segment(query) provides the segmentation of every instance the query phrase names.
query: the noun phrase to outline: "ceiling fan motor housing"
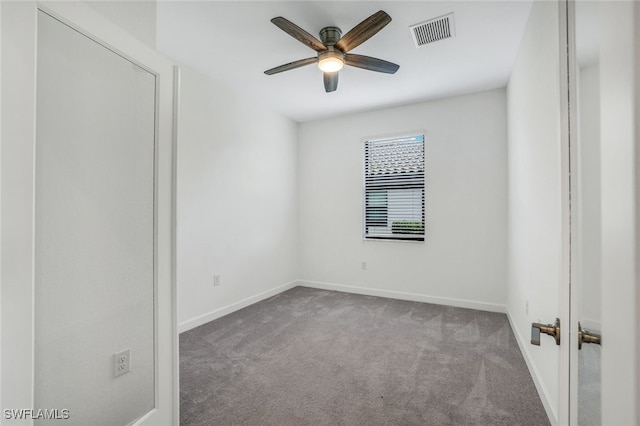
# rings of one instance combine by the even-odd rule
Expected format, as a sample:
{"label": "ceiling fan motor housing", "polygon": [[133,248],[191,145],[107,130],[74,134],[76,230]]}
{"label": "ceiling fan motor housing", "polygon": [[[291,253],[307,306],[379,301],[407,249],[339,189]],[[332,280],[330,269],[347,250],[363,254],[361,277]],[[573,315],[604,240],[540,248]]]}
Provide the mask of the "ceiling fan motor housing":
{"label": "ceiling fan motor housing", "polygon": [[330,26],[322,29],[319,34],[322,42],[327,46],[331,46],[335,45],[342,36],[342,33],[339,27]]}

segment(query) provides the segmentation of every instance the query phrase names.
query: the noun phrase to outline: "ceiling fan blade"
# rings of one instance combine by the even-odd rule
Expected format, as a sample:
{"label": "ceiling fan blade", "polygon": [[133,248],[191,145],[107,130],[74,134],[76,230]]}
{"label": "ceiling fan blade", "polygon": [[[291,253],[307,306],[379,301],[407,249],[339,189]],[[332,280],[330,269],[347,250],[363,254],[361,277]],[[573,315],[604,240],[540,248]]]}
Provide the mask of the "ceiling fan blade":
{"label": "ceiling fan blade", "polygon": [[391,21],[391,17],[384,11],[380,10],[357,25],[343,36],[335,45],[339,49],[343,52],[346,53],[366,41],[387,25]]}
{"label": "ceiling fan blade", "polygon": [[336,90],[338,84],[339,74],[336,70],[336,72],[325,72],[323,73],[323,77],[325,89],[326,92],[332,92]]}
{"label": "ceiling fan blade", "polygon": [[265,74],[270,75],[298,68],[307,65],[317,62],[317,57],[310,57],[312,58],[307,58],[288,63],[268,70],[264,71]]}
{"label": "ceiling fan blade", "polygon": [[344,60],[345,64],[363,69],[391,74],[394,74],[399,69],[399,65],[380,59],[363,55],[351,54],[346,54]]}
{"label": "ceiling fan blade", "polygon": [[306,45],[312,49],[318,52],[327,50],[327,47],[323,43],[313,36],[304,30],[288,20],[282,17],[275,17],[270,21],[288,34],[295,38],[302,43]]}

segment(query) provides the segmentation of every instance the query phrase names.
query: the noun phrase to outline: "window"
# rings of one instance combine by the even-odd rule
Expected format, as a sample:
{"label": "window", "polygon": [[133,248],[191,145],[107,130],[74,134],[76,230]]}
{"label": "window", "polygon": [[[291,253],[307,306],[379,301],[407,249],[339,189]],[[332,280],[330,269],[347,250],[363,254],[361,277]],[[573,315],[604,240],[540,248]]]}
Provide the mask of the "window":
{"label": "window", "polygon": [[424,135],[388,139],[370,140],[364,142],[365,167],[364,210],[364,239],[424,241],[425,221],[424,204]]}

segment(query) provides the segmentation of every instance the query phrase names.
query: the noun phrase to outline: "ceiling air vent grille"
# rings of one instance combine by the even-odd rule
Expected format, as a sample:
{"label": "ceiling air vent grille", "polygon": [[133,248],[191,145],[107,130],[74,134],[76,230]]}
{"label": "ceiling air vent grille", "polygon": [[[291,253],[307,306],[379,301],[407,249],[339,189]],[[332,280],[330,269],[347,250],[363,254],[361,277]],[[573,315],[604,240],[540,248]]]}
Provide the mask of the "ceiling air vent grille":
{"label": "ceiling air vent grille", "polygon": [[453,12],[415,25],[410,26],[410,30],[416,47],[420,47],[433,42],[449,38],[455,36],[454,16]]}

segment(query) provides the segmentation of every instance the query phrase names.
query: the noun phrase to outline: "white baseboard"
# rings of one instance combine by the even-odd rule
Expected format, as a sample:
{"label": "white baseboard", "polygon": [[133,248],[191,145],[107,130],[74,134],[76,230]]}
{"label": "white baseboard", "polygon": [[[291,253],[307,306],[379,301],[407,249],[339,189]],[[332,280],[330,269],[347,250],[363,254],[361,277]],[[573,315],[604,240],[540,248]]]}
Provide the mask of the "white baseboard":
{"label": "white baseboard", "polygon": [[428,303],[486,311],[490,312],[507,313],[506,305],[461,299],[432,296],[422,294],[402,292],[322,282],[303,280],[297,280],[246,298],[239,301],[214,310],[186,321],[181,322],[178,326],[178,332],[182,333],[248,306],[298,286],[373,296]]}
{"label": "white baseboard", "polygon": [[293,288],[297,285],[298,281],[292,281],[288,283],[246,298],[234,303],[230,304],[194,318],[183,322],[178,325],[178,332],[182,333],[209,322],[243,308]]}
{"label": "white baseboard", "polygon": [[403,300],[421,302],[487,311],[491,312],[506,313],[506,305],[483,302],[461,299],[432,296],[422,294],[402,292],[346,285],[331,283],[303,280],[299,280],[296,285],[307,287],[358,294]]}
{"label": "white baseboard", "polygon": [[558,425],[557,413],[553,409],[550,403],[548,391],[540,379],[540,376],[531,359],[529,354],[528,347],[530,344],[530,339],[525,339],[521,334],[515,325],[508,309],[507,310],[506,314],[517,341],[519,347],[534,383],[546,413],[552,426]]}

